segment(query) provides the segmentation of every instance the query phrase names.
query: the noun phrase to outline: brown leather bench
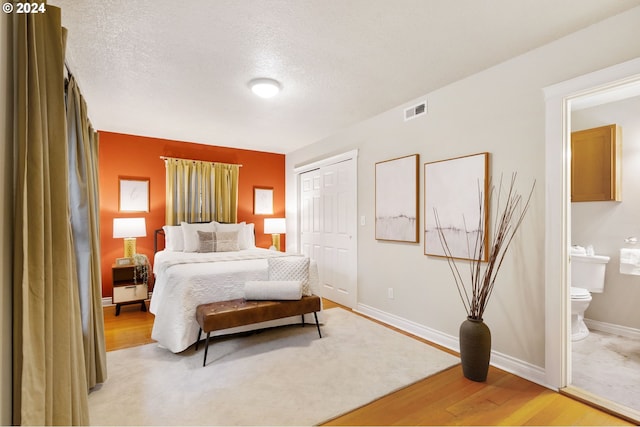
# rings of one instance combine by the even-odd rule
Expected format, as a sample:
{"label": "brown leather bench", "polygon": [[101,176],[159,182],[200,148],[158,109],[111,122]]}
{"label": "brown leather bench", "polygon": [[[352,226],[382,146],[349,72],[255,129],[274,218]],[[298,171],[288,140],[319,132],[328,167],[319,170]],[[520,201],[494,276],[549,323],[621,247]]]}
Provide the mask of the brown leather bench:
{"label": "brown leather bench", "polygon": [[273,301],[250,301],[243,299],[216,302],[199,305],[196,310],[196,318],[200,327],[196,344],[196,352],[203,331],[207,333],[203,367],[206,363],[210,335],[212,331],[220,330],[299,315],[302,315],[302,326],[304,326],[304,314],[313,313],[320,338],[322,337],[316,313],[321,309],[321,300],[319,296],[313,295],[311,296],[303,296],[301,300]]}

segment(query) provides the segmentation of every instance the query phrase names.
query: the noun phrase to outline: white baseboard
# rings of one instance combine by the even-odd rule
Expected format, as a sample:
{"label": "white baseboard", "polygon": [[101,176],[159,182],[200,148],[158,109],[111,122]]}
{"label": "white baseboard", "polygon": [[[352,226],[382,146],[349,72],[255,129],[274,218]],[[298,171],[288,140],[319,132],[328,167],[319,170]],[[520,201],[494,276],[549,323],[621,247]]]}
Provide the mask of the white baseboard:
{"label": "white baseboard", "polygon": [[625,337],[633,339],[640,339],[640,329],[633,328],[599,321],[588,319],[584,319],[586,325],[590,329],[608,333]]}
{"label": "white baseboard", "polygon": [[491,365],[545,387],[558,392],[558,388],[550,386],[546,381],[546,372],[543,368],[502,353],[492,350],[491,357]]}
{"label": "white baseboard", "polygon": [[392,326],[437,344],[459,353],[459,342],[458,338],[441,332],[395,315],[364,304],[359,303],[354,311],[375,319]]}
{"label": "white baseboard", "polygon": [[[358,304],[354,311],[362,314],[419,337],[459,353],[459,338],[436,330],[392,314],[364,304]],[[492,350],[491,357],[491,365],[513,374],[521,377],[550,389],[558,390],[546,384],[546,374],[544,369],[513,357]]]}

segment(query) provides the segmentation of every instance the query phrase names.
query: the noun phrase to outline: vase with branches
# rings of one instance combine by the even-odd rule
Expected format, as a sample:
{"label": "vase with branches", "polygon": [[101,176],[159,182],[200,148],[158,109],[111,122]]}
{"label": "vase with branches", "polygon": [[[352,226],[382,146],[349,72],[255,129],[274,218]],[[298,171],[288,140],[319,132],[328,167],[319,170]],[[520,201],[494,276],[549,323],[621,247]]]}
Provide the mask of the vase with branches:
{"label": "vase with branches", "polygon": [[[487,375],[490,355],[491,343],[490,331],[483,321],[483,315],[494,289],[496,279],[506,255],[516,233],[520,227],[528,210],[535,186],[534,180],[526,200],[516,189],[517,174],[513,173],[509,184],[504,186],[502,176],[497,187],[490,182],[487,202],[485,207],[482,187],[478,188],[479,212],[477,228],[478,233],[469,233],[463,216],[463,221],[467,236],[467,249],[470,256],[468,280],[463,276],[449,246],[436,209],[434,209],[434,214],[438,236],[461,299],[467,314],[467,319],[460,327],[460,350],[464,374],[468,378],[478,381],[484,381]],[[491,235],[492,239],[488,247],[488,257],[485,258],[485,240],[489,235],[484,222],[487,208],[495,204],[495,215]],[[463,343],[463,338],[473,334],[480,334],[482,342],[471,340]],[[465,367],[465,357],[470,363]],[[475,238],[469,238],[471,234],[475,234]]]}

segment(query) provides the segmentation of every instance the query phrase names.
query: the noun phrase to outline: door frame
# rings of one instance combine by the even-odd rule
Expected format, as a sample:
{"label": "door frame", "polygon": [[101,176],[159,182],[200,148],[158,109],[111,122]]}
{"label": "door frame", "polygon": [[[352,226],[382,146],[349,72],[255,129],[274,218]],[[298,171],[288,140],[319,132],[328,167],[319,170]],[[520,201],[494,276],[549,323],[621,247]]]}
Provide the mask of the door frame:
{"label": "door frame", "polygon": [[354,178],[353,187],[354,196],[356,203],[352,219],[354,232],[353,239],[354,250],[356,251],[356,264],[354,267],[354,289],[351,309],[355,308],[357,304],[358,267],[357,263],[358,255],[358,228],[357,224],[358,212],[357,194],[358,186],[358,149],[354,149],[346,152],[331,156],[302,165],[294,168],[295,179],[296,187],[295,192],[297,213],[296,214],[296,229],[295,233],[296,241],[296,248],[301,248],[301,223],[302,219],[299,213],[302,207],[301,188],[301,175],[312,170],[353,159],[353,174]]}
{"label": "door frame", "polygon": [[545,202],[546,206],[545,213],[545,372],[547,385],[556,389],[564,388],[571,383],[570,295],[570,255],[569,248],[571,244],[570,159],[571,108],[573,102],[615,91],[633,87],[640,87],[640,57],[632,60],[544,88],[546,105],[545,148],[546,181]]}

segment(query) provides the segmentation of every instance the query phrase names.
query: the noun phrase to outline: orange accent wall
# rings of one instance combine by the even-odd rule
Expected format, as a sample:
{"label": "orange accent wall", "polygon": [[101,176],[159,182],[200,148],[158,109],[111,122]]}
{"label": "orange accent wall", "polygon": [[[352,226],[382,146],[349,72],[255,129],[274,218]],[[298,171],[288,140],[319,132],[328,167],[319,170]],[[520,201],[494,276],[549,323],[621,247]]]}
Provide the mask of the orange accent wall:
{"label": "orange accent wall", "polygon": [[[285,217],[285,155],[279,154],[230,148],[100,131],[99,160],[99,175],[100,197],[102,292],[103,297],[112,296],[112,265],[117,257],[122,257],[124,252],[123,239],[113,239],[113,217],[146,217],[147,237],[137,238],[136,244],[138,253],[146,254],[153,262],[153,241],[154,231],[165,225],[165,165],[160,156],[182,158],[244,165],[240,170],[238,196],[239,200],[238,215],[238,222],[255,223],[256,246],[267,248],[271,245],[271,236],[263,234],[263,223],[264,215],[253,215],[253,187],[273,187],[274,203],[274,217]],[[119,177],[132,177],[149,178],[150,213],[118,213],[118,201]],[[283,234],[281,245],[286,248]]]}

